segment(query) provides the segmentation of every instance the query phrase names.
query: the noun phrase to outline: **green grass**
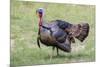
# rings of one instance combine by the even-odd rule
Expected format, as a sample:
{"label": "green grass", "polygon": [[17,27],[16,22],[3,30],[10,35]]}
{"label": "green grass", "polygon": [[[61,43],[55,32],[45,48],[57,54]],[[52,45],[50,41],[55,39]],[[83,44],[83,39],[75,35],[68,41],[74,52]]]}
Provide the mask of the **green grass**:
{"label": "green grass", "polygon": [[[11,0],[11,56],[10,60],[11,62],[11,66],[14,67],[12,66],[29,65],[46,64],[54,64],[63,63],[80,62],[84,62],[95,61],[95,6],[91,5],[80,5],[66,4],[44,3],[26,2],[21,1],[17,1]],[[82,43],[77,40],[75,44],[72,44],[72,52],[70,53],[66,53],[62,51],[60,51],[60,56],[56,56],[56,51],[55,51],[53,56],[51,59],[52,53],[52,49],[51,47],[47,47],[41,44],[41,49],[38,48],[36,41],[37,34],[38,28],[38,18],[36,14],[36,9],[41,7],[45,8],[46,13],[45,20],[47,21],[56,20],[54,19],[59,19],[67,21],[71,23],[76,24],[81,22],[84,21],[88,22],[90,26],[90,30],[89,35],[86,40]]]}

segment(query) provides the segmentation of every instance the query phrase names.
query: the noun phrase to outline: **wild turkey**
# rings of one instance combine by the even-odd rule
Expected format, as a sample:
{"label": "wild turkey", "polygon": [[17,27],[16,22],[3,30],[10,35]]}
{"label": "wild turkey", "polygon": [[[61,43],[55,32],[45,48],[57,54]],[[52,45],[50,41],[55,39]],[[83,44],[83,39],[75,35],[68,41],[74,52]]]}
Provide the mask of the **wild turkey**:
{"label": "wild turkey", "polygon": [[[57,49],[57,55],[58,53],[58,49],[61,49],[62,51],[69,52],[71,51],[71,42],[75,43],[73,42],[75,42],[74,37],[80,40],[81,41],[83,41],[88,35],[89,30],[89,26],[86,22],[86,24],[80,24],[74,25],[64,21],[60,20],[55,20],[48,23],[44,22],[43,18],[44,14],[44,9],[42,8],[40,8],[36,10],[37,15],[38,13],[39,19],[39,30],[37,40],[37,42],[40,49],[40,42],[47,46],[52,46],[54,51],[55,46]],[[83,34],[84,31],[85,34]]]}

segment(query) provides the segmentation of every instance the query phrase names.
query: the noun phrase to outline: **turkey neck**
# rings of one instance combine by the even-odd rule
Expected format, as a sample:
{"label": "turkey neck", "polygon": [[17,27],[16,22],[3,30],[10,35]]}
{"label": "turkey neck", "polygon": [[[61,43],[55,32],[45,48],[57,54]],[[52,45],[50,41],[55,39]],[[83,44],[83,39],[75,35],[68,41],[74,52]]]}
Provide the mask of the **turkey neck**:
{"label": "turkey neck", "polygon": [[43,18],[41,16],[39,22],[39,27],[41,28],[43,20]]}
{"label": "turkey neck", "polygon": [[43,21],[43,17],[41,16],[39,20],[39,30],[38,34],[40,34],[40,30],[42,26]]}

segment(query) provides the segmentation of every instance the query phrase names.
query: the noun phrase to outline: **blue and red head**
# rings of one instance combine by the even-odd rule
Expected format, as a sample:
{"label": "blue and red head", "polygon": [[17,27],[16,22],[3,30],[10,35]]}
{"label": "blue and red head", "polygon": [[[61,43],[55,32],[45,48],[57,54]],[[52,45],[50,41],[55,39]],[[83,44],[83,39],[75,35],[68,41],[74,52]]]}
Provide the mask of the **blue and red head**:
{"label": "blue and red head", "polygon": [[39,18],[42,18],[44,15],[44,9],[42,8],[38,8],[36,11],[37,15],[38,13]]}

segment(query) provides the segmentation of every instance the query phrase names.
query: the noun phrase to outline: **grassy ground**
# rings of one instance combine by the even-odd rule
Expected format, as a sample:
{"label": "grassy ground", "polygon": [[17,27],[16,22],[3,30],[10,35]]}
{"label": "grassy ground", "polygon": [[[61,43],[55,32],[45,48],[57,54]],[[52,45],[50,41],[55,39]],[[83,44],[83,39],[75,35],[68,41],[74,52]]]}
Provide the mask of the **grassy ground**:
{"label": "grassy ground", "polygon": [[[78,5],[66,4],[59,4],[43,3],[25,2],[20,2],[12,0],[11,1],[11,56],[10,60],[11,62],[11,66],[28,65],[46,64],[54,64],[63,63],[80,62],[84,62],[95,61],[95,6]],[[74,24],[79,23],[82,21],[86,21],[88,22],[90,26],[90,30],[89,35],[86,40],[82,43],[77,40],[76,39],[76,44],[72,44],[72,52],[70,53],[66,53],[62,51],[60,51],[60,56],[56,56],[56,52],[55,50],[54,54],[52,58],[50,58],[52,54],[52,50],[51,47],[47,47],[41,44],[42,48],[43,49],[39,49],[37,45],[36,40],[38,28],[38,19],[36,15],[36,9],[41,7],[45,8],[46,12],[45,20],[48,21],[54,20],[57,19],[61,19],[69,22]]]}

